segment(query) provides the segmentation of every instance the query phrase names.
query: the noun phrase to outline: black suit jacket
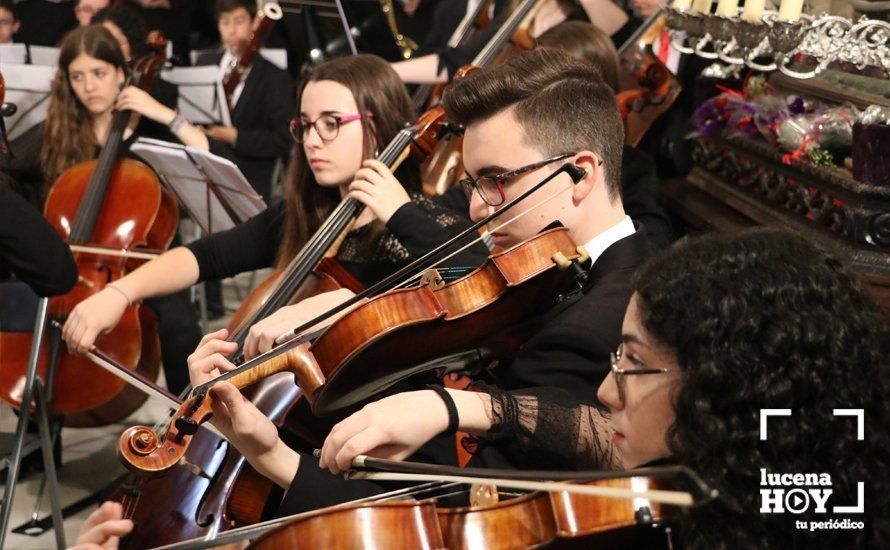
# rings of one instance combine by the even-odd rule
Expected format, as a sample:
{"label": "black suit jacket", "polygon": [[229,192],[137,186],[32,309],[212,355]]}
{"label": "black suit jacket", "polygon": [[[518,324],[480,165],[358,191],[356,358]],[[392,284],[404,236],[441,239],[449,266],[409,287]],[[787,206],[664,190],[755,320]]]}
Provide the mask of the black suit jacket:
{"label": "black suit jacket", "polygon": [[622,201],[625,211],[632,219],[645,227],[647,240],[652,250],[660,250],[668,247],[675,240],[670,218],[659,202],[659,182],[655,160],[647,153],[632,147],[625,146],[623,152],[620,177]]}
{"label": "black suit jacket", "polygon": [[545,386],[563,388],[585,402],[596,403],[596,391],[610,369],[610,354],[618,348],[624,314],[632,293],[633,272],[646,261],[649,249],[643,229],[640,225],[634,234],[618,241],[603,252],[590,269],[588,282],[584,291],[554,307],[540,320],[541,328],[525,344],[510,363],[498,366],[494,372],[499,386],[506,390]]}
{"label": "black suit jacket", "polygon": [[[272,175],[276,159],[289,156],[293,143],[288,127],[295,110],[295,100],[292,82],[288,74],[258,54],[249,72],[242,91],[231,115],[232,124],[239,131],[235,146],[215,140],[210,140],[210,152],[229,159],[237,165],[251,184],[268,201]],[[219,52],[212,55],[198,57],[197,64],[219,64],[223,54]]]}

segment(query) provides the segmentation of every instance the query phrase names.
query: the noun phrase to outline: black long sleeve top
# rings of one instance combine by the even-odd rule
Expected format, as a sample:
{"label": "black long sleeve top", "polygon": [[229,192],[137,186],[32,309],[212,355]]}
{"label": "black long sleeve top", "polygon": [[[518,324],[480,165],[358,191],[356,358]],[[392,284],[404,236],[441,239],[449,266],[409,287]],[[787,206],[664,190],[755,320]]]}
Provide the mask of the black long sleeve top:
{"label": "black long sleeve top", "polygon": [[52,296],[67,293],[77,281],[77,268],[70,250],[62,239],[37,210],[22,197],[9,188],[0,187],[0,280],[6,280],[11,273],[27,284],[40,296]]}
{"label": "black long sleeve top", "polygon": [[[369,247],[362,238],[369,227],[365,226],[350,231],[339,250],[338,261],[361,281],[367,285],[375,283],[468,227],[470,222],[465,218],[438,206],[422,195],[412,195],[412,201],[399,208],[390,219],[381,238]],[[275,261],[285,224],[285,205],[280,201],[272,204],[268,209],[236,227],[193,242],[186,246],[196,257],[200,269],[199,281],[229,277],[245,271],[272,266]],[[482,244],[477,244],[443,264],[448,267],[473,267],[483,263],[489,252]]]}

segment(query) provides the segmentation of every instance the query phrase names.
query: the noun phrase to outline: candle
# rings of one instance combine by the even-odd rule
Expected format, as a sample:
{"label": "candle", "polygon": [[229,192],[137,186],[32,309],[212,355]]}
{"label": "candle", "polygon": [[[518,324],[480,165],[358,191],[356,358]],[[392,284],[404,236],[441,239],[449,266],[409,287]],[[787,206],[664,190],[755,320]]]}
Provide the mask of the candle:
{"label": "candle", "polygon": [[745,4],[742,16],[745,20],[756,22],[760,22],[763,16],[765,4],[765,0],[745,0]]}
{"label": "candle", "polygon": [[794,22],[799,20],[802,12],[804,0],[782,0],[779,10],[778,19],[786,21]]}
{"label": "candle", "polygon": [[720,16],[733,17],[736,15],[739,0],[719,0],[716,11],[716,15]]}
{"label": "candle", "polygon": [[713,0],[694,0],[692,6],[691,13],[702,13],[706,14],[710,13],[710,10]]}
{"label": "candle", "polygon": [[692,4],[692,0],[674,0],[671,6],[672,8],[680,11],[684,10],[688,10]]}

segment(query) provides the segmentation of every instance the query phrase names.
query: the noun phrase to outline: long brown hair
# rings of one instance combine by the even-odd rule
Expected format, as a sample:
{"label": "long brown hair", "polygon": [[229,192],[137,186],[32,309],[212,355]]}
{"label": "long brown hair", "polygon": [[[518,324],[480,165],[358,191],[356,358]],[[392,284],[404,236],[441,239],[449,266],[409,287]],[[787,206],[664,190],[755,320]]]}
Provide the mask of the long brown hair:
{"label": "long brown hair", "polygon": [[94,158],[94,148],[98,145],[95,137],[90,113],[78,100],[69,82],[69,66],[81,53],[126,70],[126,63],[118,43],[110,32],[100,24],[77,28],[66,35],[61,45],[58,68],[51,87],[50,101],[43,132],[43,141],[40,159],[42,169],[49,182],[53,181],[66,170],[76,164]]}
{"label": "long brown hair", "polygon": [[[301,85],[297,105],[301,103],[303,91],[307,83],[326,80],[340,83],[351,91],[360,113],[371,112],[373,117],[361,119],[365,158],[373,158],[375,147],[382,150],[407,123],[413,122],[416,116],[413,104],[401,80],[386,61],[373,55],[360,54],[352,56],[334,59],[318,65],[309,74]],[[287,172],[286,219],[277,263],[279,267],[286,265],[298,252],[341,200],[338,188],[323,187],[315,181],[302,146],[297,146]],[[419,169],[416,161],[408,157],[396,172],[396,177],[408,191],[420,191]],[[383,225],[376,221],[369,238],[379,237]]]}

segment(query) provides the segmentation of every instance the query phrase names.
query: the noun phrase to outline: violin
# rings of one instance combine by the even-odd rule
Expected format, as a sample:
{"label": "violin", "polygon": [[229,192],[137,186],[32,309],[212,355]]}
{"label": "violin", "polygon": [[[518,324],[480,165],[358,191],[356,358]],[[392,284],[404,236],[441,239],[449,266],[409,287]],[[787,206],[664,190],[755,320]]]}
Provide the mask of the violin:
{"label": "violin", "polygon": [[[134,530],[121,542],[124,547],[140,548],[173,542],[258,522],[264,506],[276,488],[273,483],[253,470],[240,453],[216,434],[203,431],[195,435],[187,452],[183,453],[184,467],[172,468],[167,475],[149,479],[133,475],[111,498],[124,504],[125,517],[134,520]],[[238,351],[232,354],[232,361],[239,357],[250,327],[282,307],[313,295],[339,288],[348,288],[356,292],[363,290],[363,285],[335,260],[336,246],[362,208],[362,203],[346,197],[334,210],[294,259],[284,268],[276,271],[251,292],[235,313],[229,324],[230,340],[238,343]],[[322,442],[331,426],[315,419],[289,413],[301,400],[302,391],[287,377],[278,376],[265,379],[245,390],[245,397],[250,400],[279,427],[317,446]],[[422,159],[431,150],[442,133],[444,113],[439,109],[424,113],[411,127],[402,130],[376,158],[394,170],[409,152]],[[174,529],[169,529],[170,517],[189,518]],[[164,514],[157,513],[159,508],[166,510]]]}
{"label": "violin", "polygon": [[248,45],[239,58],[235,60],[228,69],[223,79],[223,89],[230,112],[233,106],[233,98],[235,90],[246,76],[255,59],[270,33],[274,23],[282,18],[283,13],[281,8],[277,3],[267,2],[262,7],[259,13],[258,25]]}
{"label": "violin", "polygon": [[569,162],[491,215],[473,225],[455,238],[347,302],[293,331],[297,333],[358,303],[370,295],[375,297],[348,312],[320,333],[294,339],[193,390],[192,395],[175,414],[162,441],[150,427],[131,427],[120,436],[118,453],[127,468],[148,475],[158,475],[179,462],[200,424],[210,417],[212,398],[207,392],[213,383],[224,379],[241,388],[274,374],[290,370],[316,415],[328,414],[367,399],[407,376],[441,367],[444,356],[450,363],[479,360],[480,354],[507,353],[528,336],[523,322],[551,305],[558,292],[587,273],[578,265],[587,259],[586,253],[572,242],[565,227],[554,227],[506,251],[490,256],[486,263],[461,279],[444,284],[436,271],[427,272],[419,286],[373,294],[439,256],[493,219],[502,215],[559,174],[567,172],[576,183],[584,173]]}
{"label": "violin", "polygon": [[[126,111],[114,114],[108,137],[98,158],[77,165],[64,172],[52,186],[45,205],[44,216],[69,243],[125,251],[138,247],[165,249],[173,238],[178,222],[177,202],[160,184],[152,170],[138,161],[118,158],[124,133],[133,113]],[[123,380],[95,366],[87,358],[74,356],[59,347],[60,331],[51,329],[50,353],[41,353],[40,375],[46,378],[50,361],[55,365],[55,377],[47,382],[53,393],[49,406],[54,413],[64,416],[66,425],[83,426],[108,424],[126,417],[144,402],[145,396],[133,388],[128,388]],[[150,379],[157,378],[160,361],[160,353],[155,320],[151,312],[136,303],[129,306],[115,329],[99,337],[96,344],[118,363]],[[75,252],[79,276],[73,291],[50,300],[50,317],[57,320],[64,319],[75,305],[124,275],[136,263],[125,254],[112,256]],[[31,333],[2,333],[3,354],[0,381],[0,398],[14,407],[21,407],[18,396],[23,383]],[[150,87],[163,65],[165,41],[158,32],[150,36],[154,52],[138,61],[134,71],[133,83],[145,89]]]}

